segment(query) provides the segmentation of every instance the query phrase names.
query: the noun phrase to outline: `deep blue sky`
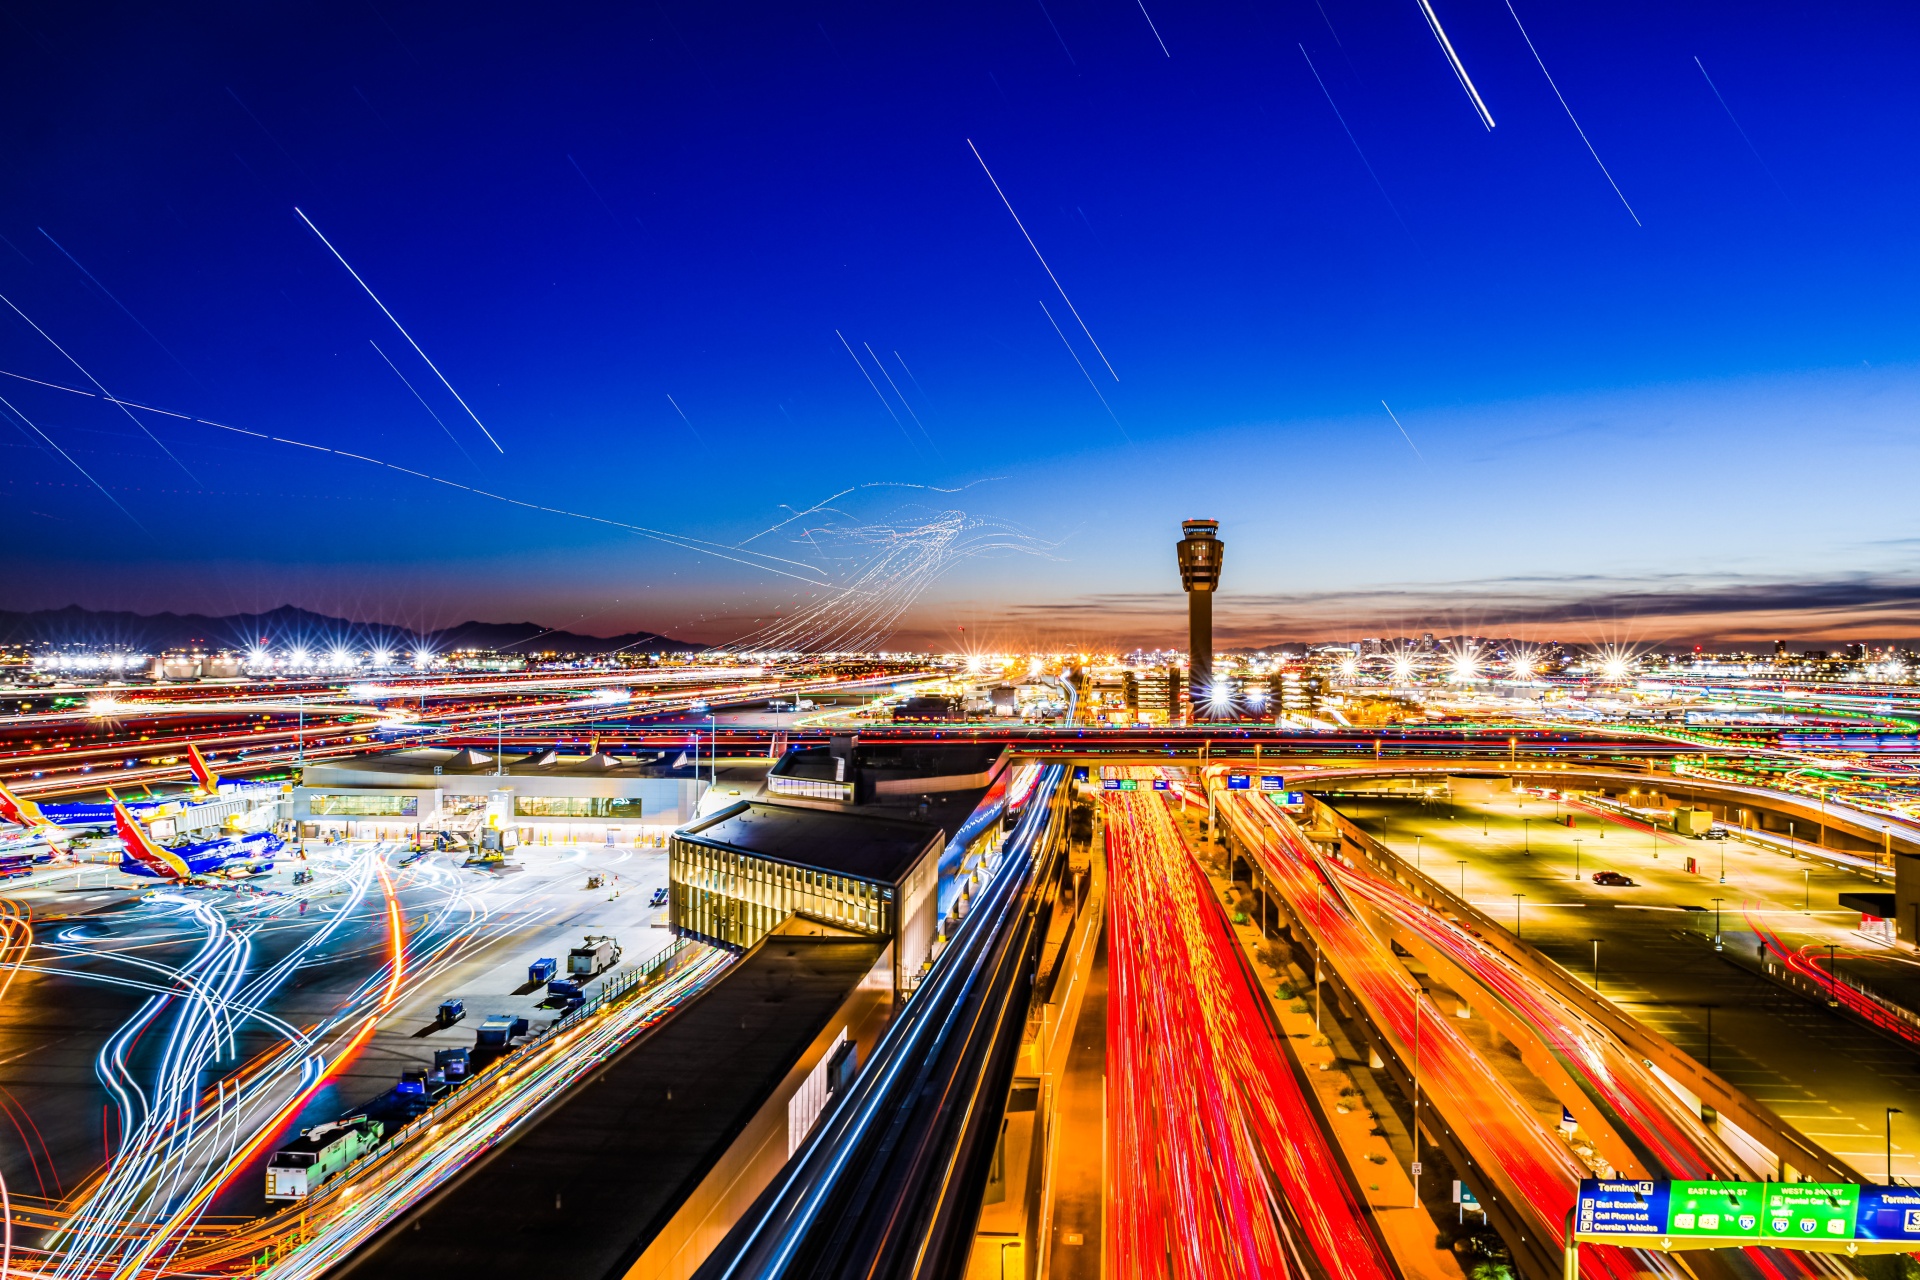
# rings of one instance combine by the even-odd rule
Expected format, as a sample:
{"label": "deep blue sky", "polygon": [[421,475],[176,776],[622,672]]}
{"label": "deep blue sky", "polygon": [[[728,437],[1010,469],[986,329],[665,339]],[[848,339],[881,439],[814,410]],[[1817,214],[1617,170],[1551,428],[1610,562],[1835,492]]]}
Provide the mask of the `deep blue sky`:
{"label": "deep blue sky", "polygon": [[[1434,0],[1498,127],[1482,128],[1413,0],[1310,0],[1182,6],[1133,0],[887,5],[432,6],[19,4],[0,12],[0,289],[117,396],[196,417],[356,452],[536,503],[731,543],[850,483],[980,484],[958,496],[869,490],[858,513],[875,518],[950,507],[1017,524],[1054,550],[963,563],[913,613],[917,635],[1153,639],[1179,623],[1170,545],[1183,515],[1216,515],[1229,543],[1228,631],[1286,635],[1382,626],[1480,626],[1536,611],[1572,638],[1779,627],[1909,635],[1914,449],[1920,17],[1910,5],[1519,5],[1540,56],[1642,224],[1637,226],[1571,125],[1502,0]],[[110,405],[3,377],[0,394],[105,486],[127,514],[17,422],[0,422],[0,605],[248,610],[283,603],[433,625],[471,616],[722,639],[793,595],[792,583],[574,518],[527,511],[365,464],[140,412],[180,466]],[[0,307],[0,369],[73,387],[91,385],[49,344]],[[298,204],[357,268],[502,444],[500,454],[294,213]],[[973,158],[976,143],[1120,377],[1110,378]],[[880,354],[924,425],[883,407],[834,332]],[[1113,410],[1115,425],[1039,307],[1044,299]],[[370,344],[377,342],[445,423],[441,428]]]}

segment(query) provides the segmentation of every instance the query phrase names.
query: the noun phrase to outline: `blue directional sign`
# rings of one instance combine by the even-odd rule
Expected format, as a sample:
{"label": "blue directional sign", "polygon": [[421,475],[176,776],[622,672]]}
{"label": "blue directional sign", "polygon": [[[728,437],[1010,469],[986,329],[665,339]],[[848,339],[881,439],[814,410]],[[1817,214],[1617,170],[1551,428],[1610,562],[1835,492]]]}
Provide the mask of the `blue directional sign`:
{"label": "blue directional sign", "polygon": [[1920,1189],[1891,1186],[1865,1186],[1860,1188],[1856,1224],[1856,1238],[1862,1240],[1903,1241],[1920,1241]]}
{"label": "blue directional sign", "polygon": [[1251,778],[1244,774],[1229,774],[1227,781],[1228,788],[1238,790],[1251,789]]}
{"label": "blue directional sign", "polygon": [[1165,791],[1170,790],[1171,785],[1169,780],[1165,779],[1154,779],[1152,782],[1152,789],[1156,791]]}
{"label": "blue directional sign", "polygon": [[1285,791],[1284,777],[1273,775],[1263,775],[1260,779],[1260,789],[1264,791]]}
{"label": "blue directional sign", "polygon": [[1578,1195],[1575,1234],[1581,1237],[1659,1237],[1666,1234],[1668,1222],[1668,1184],[1649,1180],[1614,1180],[1588,1179],[1582,1181]]}
{"label": "blue directional sign", "polygon": [[1102,779],[1102,786],[1104,790],[1122,790],[1122,780],[1110,778]]}

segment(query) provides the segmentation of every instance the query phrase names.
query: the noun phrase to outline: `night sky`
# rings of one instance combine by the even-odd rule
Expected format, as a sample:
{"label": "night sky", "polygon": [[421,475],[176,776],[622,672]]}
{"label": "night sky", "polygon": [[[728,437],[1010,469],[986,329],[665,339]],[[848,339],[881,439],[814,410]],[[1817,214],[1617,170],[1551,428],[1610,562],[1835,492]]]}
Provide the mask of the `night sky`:
{"label": "night sky", "polygon": [[[1306,0],[1210,5],[1104,0],[894,4],[331,4],[7,5],[0,18],[0,292],[46,333],[1,306],[0,606],[242,611],[289,604],[429,627],[470,617],[721,641],[807,598],[802,583],[628,530],[627,524],[732,545],[854,484],[830,523],[910,523],[949,509],[1018,533],[1021,545],[957,563],[919,600],[900,635],[935,647],[1160,641],[1183,625],[1171,546],[1184,516],[1218,517],[1227,544],[1224,640],[1514,628],[1568,640],[1920,635],[1915,579],[1920,229],[1920,13],[1911,5],[1433,3],[1496,126],[1486,129],[1414,0]],[[751,544],[811,564],[823,512]],[[294,210],[305,213],[419,344],[431,367]],[[1040,263],[973,151],[986,162],[1059,284]]]}

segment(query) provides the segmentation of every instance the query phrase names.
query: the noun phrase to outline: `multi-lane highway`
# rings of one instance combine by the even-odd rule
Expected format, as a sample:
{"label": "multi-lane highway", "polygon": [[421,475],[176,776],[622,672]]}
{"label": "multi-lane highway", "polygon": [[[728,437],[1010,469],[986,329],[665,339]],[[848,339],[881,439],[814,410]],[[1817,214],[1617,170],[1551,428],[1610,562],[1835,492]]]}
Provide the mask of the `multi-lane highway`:
{"label": "multi-lane highway", "polygon": [[1333,1276],[1351,1280],[1385,1280],[1395,1274],[1350,1177],[1324,1134],[1209,887],[1159,793],[1151,791],[1104,791],[1111,894],[1109,921],[1109,1273],[1120,1277]]}

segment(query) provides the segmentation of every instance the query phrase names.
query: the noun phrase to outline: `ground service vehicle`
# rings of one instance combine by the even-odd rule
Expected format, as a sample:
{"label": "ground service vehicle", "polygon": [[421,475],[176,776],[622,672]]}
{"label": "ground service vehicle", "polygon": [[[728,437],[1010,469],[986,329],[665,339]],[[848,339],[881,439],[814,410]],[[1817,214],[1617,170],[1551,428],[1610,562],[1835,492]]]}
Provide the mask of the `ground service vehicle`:
{"label": "ground service vehicle", "polygon": [[450,1026],[464,1018],[465,1012],[463,999],[451,999],[442,1003],[438,1009],[438,1024],[442,1026]]}
{"label": "ground service vehicle", "polygon": [[528,967],[528,982],[536,984],[542,984],[550,982],[557,972],[557,960],[553,958],[540,958]]}
{"label": "ground service vehicle", "polygon": [[443,1072],[446,1082],[450,1085],[459,1083],[467,1077],[469,1065],[469,1050],[463,1046],[435,1050],[434,1060],[436,1068]]}
{"label": "ground service vehicle", "polygon": [[266,1200],[277,1201],[305,1199],[329,1179],[378,1144],[384,1135],[384,1124],[364,1116],[356,1116],[306,1129],[292,1144],[271,1156],[266,1169]]}
{"label": "ground service vehicle", "polygon": [[585,939],[585,945],[571,949],[568,958],[568,973],[570,978],[591,978],[618,963],[621,953],[617,940],[609,936],[588,935]]}

